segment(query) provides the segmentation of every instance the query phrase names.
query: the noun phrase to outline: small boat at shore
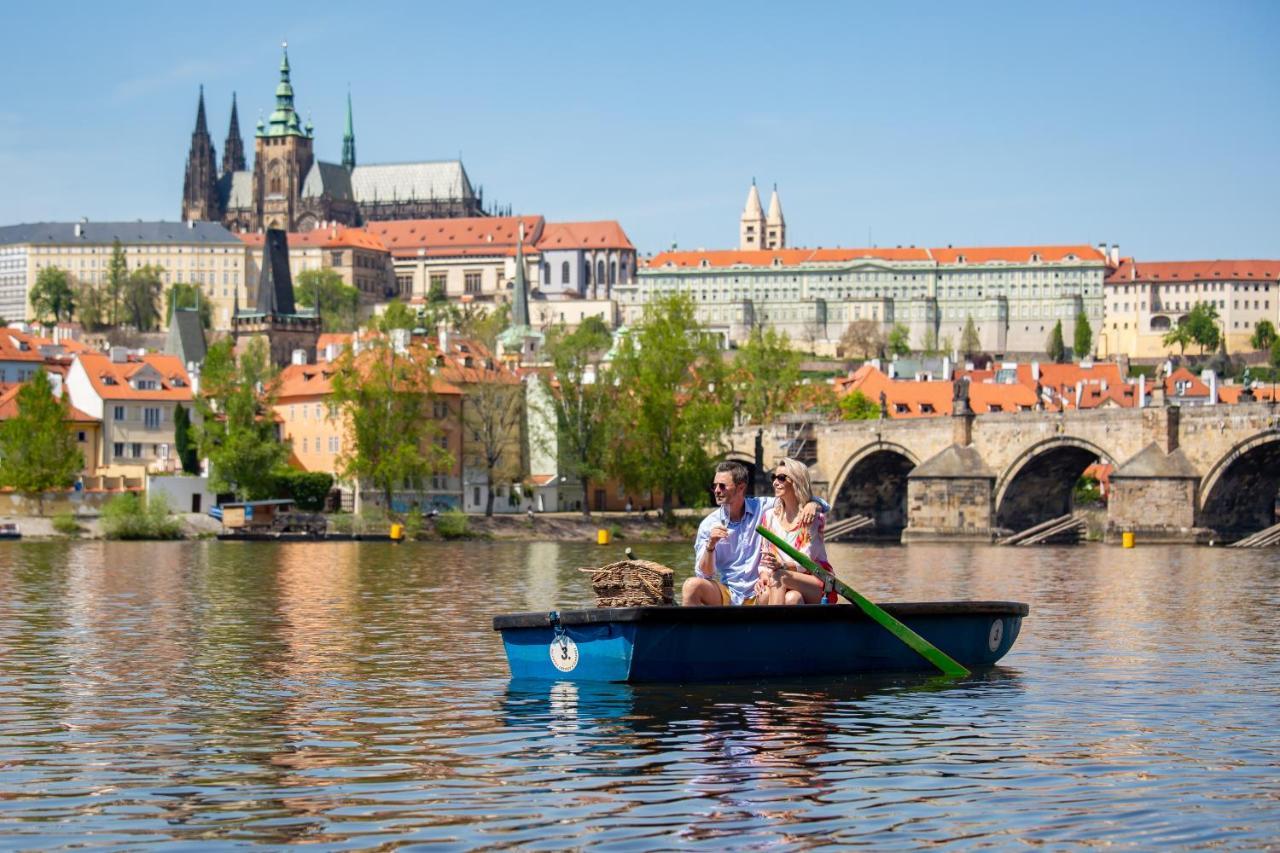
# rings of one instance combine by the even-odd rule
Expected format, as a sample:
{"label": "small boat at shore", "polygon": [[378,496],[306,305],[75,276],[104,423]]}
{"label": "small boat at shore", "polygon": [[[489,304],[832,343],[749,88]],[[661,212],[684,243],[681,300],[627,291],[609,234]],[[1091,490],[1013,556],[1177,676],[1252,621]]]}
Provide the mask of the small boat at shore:
{"label": "small boat at shore", "polygon": [[0,540],[20,540],[22,536],[18,523],[0,523]]}
{"label": "small boat at shore", "polygon": [[[854,605],[802,606],[760,607],[658,607],[610,608],[507,614],[494,617],[493,628],[501,633],[513,678],[597,682],[673,682],[782,677],[837,676],[876,672],[908,672],[934,669],[930,663]],[[991,667],[1009,651],[1029,610],[1027,604],[994,600],[884,604],[883,609],[955,660],[972,669]]]}

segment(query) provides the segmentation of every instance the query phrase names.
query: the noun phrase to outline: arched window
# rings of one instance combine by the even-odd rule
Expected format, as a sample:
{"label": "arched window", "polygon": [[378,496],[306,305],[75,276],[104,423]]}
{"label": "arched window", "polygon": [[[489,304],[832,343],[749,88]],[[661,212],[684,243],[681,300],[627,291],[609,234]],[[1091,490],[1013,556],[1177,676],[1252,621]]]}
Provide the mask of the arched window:
{"label": "arched window", "polygon": [[610,263],[608,283],[611,285],[615,284],[617,280],[617,274],[618,266],[616,260]]}
{"label": "arched window", "polygon": [[591,275],[592,269],[589,259],[584,262],[584,285],[591,285]]}
{"label": "arched window", "polygon": [[561,268],[561,283],[564,285],[568,285],[570,281],[570,265],[568,261],[563,261]]}
{"label": "arched window", "polygon": [[602,260],[598,260],[597,262],[596,283],[603,283],[606,281],[605,262]]}

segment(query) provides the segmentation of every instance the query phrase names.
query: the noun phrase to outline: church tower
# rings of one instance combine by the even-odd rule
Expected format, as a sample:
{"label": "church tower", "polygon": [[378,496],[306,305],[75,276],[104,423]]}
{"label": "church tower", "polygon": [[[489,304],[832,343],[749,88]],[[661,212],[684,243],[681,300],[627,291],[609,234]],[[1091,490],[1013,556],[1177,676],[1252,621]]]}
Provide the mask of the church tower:
{"label": "church tower", "polygon": [[345,128],[343,139],[342,164],[350,174],[356,166],[356,154],[351,99],[350,92],[348,92]]}
{"label": "church tower", "polygon": [[776,184],[773,189],[765,226],[764,249],[779,249],[786,248],[786,228]]}
{"label": "church tower", "polygon": [[264,229],[298,230],[297,218],[304,181],[313,164],[313,131],[309,122],[304,129],[294,106],[286,44],[282,45],[283,53],[280,69],[280,81],[276,90],[276,107],[266,122],[259,122],[256,134],[253,179],[254,203],[258,214],[256,225]]}
{"label": "church tower", "polygon": [[246,167],[243,142],[241,137],[238,120],[236,96],[233,91],[233,100],[228,134],[225,141],[223,155],[222,175],[228,175],[237,171],[244,171]]}
{"label": "church tower", "polygon": [[199,94],[197,117],[187,161],[183,192],[182,219],[188,221],[218,221],[221,217],[217,181],[216,155],[207,127],[202,85]]}
{"label": "church tower", "polygon": [[753,179],[740,221],[740,235],[739,250],[756,250],[764,248],[765,218],[755,180]]}

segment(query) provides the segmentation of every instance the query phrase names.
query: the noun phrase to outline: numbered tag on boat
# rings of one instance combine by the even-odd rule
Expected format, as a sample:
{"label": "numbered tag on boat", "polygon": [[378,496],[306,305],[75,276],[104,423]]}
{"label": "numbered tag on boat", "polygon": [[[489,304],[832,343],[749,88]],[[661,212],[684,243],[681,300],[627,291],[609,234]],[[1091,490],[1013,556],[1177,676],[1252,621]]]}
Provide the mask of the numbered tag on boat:
{"label": "numbered tag on boat", "polygon": [[572,672],[576,667],[579,660],[579,652],[576,643],[568,635],[561,634],[552,641],[549,647],[549,652],[552,663],[561,672]]}
{"label": "numbered tag on boat", "polygon": [[1003,619],[995,619],[992,624],[989,633],[989,638],[988,642],[990,651],[996,652],[1000,646],[1003,636]]}

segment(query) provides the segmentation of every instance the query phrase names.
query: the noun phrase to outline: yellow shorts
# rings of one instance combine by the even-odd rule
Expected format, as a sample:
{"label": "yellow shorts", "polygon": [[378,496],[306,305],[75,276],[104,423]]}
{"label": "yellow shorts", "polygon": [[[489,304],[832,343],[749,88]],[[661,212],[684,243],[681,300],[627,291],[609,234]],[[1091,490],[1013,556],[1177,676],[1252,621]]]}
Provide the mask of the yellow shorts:
{"label": "yellow shorts", "polygon": [[[724,584],[718,580],[712,580],[716,585],[720,592],[722,601],[721,602],[722,606],[728,606],[732,605],[732,597],[730,589]],[[755,597],[750,597],[743,600],[741,606],[751,606],[755,605],[756,601]]]}

